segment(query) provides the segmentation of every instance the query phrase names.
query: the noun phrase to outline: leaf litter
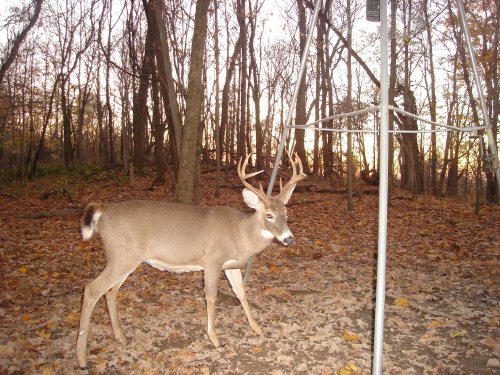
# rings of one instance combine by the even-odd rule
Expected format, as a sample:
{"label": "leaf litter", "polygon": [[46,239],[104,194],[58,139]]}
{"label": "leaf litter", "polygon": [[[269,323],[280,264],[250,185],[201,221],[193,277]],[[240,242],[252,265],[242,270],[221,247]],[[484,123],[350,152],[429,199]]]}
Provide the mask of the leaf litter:
{"label": "leaf litter", "polygon": [[[151,177],[136,177],[135,187],[128,186],[109,173],[95,180],[76,180],[67,186],[72,202],[64,194],[50,194],[47,199],[40,198],[43,192],[57,189],[61,182],[54,177],[46,177],[22,186],[5,187],[7,195],[0,195],[0,274],[0,373],[83,374],[369,374],[371,367],[377,243],[377,194],[355,196],[355,212],[347,212],[343,195],[299,191],[294,194],[289,210],[289,224],[297,243],[289,249],[275,243],[256,257],[247,287],[248,300],[265,333],[259,338],[248,326],[241,307],[221,274],[216,310],[217,330],[224,347],[214,348],[205,334],[206,320],[202,273],[173,274],[142,265],[127,279],[118,296],[118,309],[129,344],[122,348],[114,339],[103,301],[99,301],[93,313],[88,348],[89,370],[80,370],[76,363],[75,346],[83,287],[102,271],[106,262],[98,239],[85,244],[79,237],[77,218],[20,219],[19,215],[45,210],[82,207],[91,201],[109,202],[130,199],[168,200],[171,194],[167,185],[147,191]],[[459,198],[436,198],[424,195],[415,197],[394,188],[393,204],[389,209],[384,345],[384,374],[490,374],[500,372],[500,300],[499,296],[500,208],[486,205],[477,218],[472,207]],[[225,205],[245,209],[239,190],[226,185],[219,198],[213,198],[214,175],[204,174],[202,205]],[[314,181],[315,186],[328,187],[326,182]],[[234,175],[231,182],[238,186]]]}

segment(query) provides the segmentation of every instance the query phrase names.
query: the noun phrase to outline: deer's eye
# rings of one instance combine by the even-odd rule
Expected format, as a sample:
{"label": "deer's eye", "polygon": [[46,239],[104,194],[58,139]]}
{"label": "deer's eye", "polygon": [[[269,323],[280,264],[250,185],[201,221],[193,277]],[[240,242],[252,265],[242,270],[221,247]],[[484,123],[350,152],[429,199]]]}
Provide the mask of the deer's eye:
{"label": "deer's eye", "polygon": [[272,214],[266,214],[266,216],[268,220],[272,220],[274,218]]}

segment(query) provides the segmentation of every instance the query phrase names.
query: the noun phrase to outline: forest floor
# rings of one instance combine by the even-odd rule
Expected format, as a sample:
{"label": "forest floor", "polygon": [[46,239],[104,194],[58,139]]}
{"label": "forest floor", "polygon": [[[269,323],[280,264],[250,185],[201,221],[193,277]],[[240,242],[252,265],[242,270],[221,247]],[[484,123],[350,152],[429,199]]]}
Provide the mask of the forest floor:
{"label": "forest floor", "polygon": [[[17,216],[44,210],[84,207],[90,201],[108,202],[134,199],[169,200],[172,193],[164,186],[148,191],[153,176],[137,177],[133,188],[124,177],[108,172],[97,176],[64,178],[46,177],[21,185],[2,187],[0,198],[0,374],[320,374],[353,375],[370,373],[372,355],[375,275],[376,270],[378,194],[355,195],[355,212],[347,212],[345,194],[319,193],[320,188],[332,188],[331,184],[310,179],[300,183],[311,188],[294,193],[289,206],[289,225],[296,238],[296,244],[290,248],[274,243],[257,257],[246,290],[254,314],[265,332],[259,337],[249,328],[241,307],[221,274],[216,309],[217,331],[224,346],[215,349],[205,334],[206,317],[202,272],[178,274],[163,272],[143,264],[127,279],[118,296],[118,308],[129,344],[123,348],[114,340],[103,300],[99,301],[92,316],[92,331],[87,348],[89,370],[79,370],[76,359],[75,348],[83,287],[104,269],[105,259],[98,239],[83,244],[78,233],[79,222],[76,217],[57,217],[41,219],[24,219]],[[500,374],[500,207],[484,206],[479,216],[474,215],[471,203],[463,199],[417,196],[395,189],[389,213],[387,262],[387,289],[385,311],[384,374]],[[233,175],[219,198],[213,198],[214,175],[204,173],[202,205],[227,205],[244,210],[240,184]],[[361,183],[355,190],[367,189]]]}

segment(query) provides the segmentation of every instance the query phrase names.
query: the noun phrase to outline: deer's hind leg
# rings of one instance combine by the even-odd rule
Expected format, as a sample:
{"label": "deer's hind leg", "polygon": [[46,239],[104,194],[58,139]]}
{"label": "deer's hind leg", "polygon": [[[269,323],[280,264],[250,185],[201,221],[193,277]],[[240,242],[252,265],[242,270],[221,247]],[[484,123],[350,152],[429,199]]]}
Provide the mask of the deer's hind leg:
{"label": "deer's hind leg", "polygon": [[[92,312],[98,300],[113,287],[120,285],[131,272],[136,268],[138,264],[112,264],[108,263],[106,267],[96,279],[86,285],[84,291],[77,342],[77,346],[76,351],[79,365],[82,369],[87,367],[86,351],[90,321]],[[116,303],[113,307],[113,300],[111,308],[114,308],[115,313],[110,313],[112,321],[117,318]],[[116,288],[116,293],[119,288]]]}
{"label": "deer's hind leg", "polygon": [[117,296],[119,289],[130,273],[127,273],[107,292],[105,294],[108,312],[110,318],[114,336],[119,343],[124,346],[127,344],[127,340],[123,332],[120,322],[117,310]]}

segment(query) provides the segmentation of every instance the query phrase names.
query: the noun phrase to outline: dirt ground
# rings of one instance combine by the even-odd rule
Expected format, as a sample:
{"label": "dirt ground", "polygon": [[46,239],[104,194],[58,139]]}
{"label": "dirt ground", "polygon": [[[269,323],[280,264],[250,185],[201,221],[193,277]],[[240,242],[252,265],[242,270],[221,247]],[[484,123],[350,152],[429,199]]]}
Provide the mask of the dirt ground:
{"label": "dirt ground", "polygon": [[[0,192],[0,374],[204,374],[369,374],[371,368],[377,240],[377,194],[362,194],[355,197],[355,212],[347,212],[344,194],[318,193],[313,190],[328,185],[310,180],[302,183],[310,188],[295,193],[289,208],[289,225],[296,238],[296,245],[286,248],[276,242],[256,257],[247,290],[251,307],[264,332],[260,338],[249,328],[242,309],[221,273],[216,309],[217,329],[223,347],[212,347],[205,332],[206,316],[202,272],[179,274],[164,272],[142,264],[123,285],[118,298],[118,309],[129,344],[123,348],[114,340],[104,301],[98,302],[92,317],[92,328],[88,346],[89,370],[79,370],[76,359],[75,346],[83,287],[100,273],[106,263],[98,239],[83,244],[78,235],[78,218],[21,219],[18,215],[50,209],[79,208],[91,201],[111,202],[135,198],[169,200],[170,192],[164,187],[146,191],[152,177],[138,177],[134,187],[130,187],[125,179],[111,173],[87,178],[43,178],[22,186],[5,187]],[[415,197],[396,189],[389,210],[384,358],[384,374],[500,374],[500,296],[499,292],[500,208],[485,206],[477,218],[470,203],[462,199],[434,198],[426,195]],[[202,205],[227,205],[245,209],[236,178],[222,192],[222,197],[212,198],[213,175],[204,175]]]}

